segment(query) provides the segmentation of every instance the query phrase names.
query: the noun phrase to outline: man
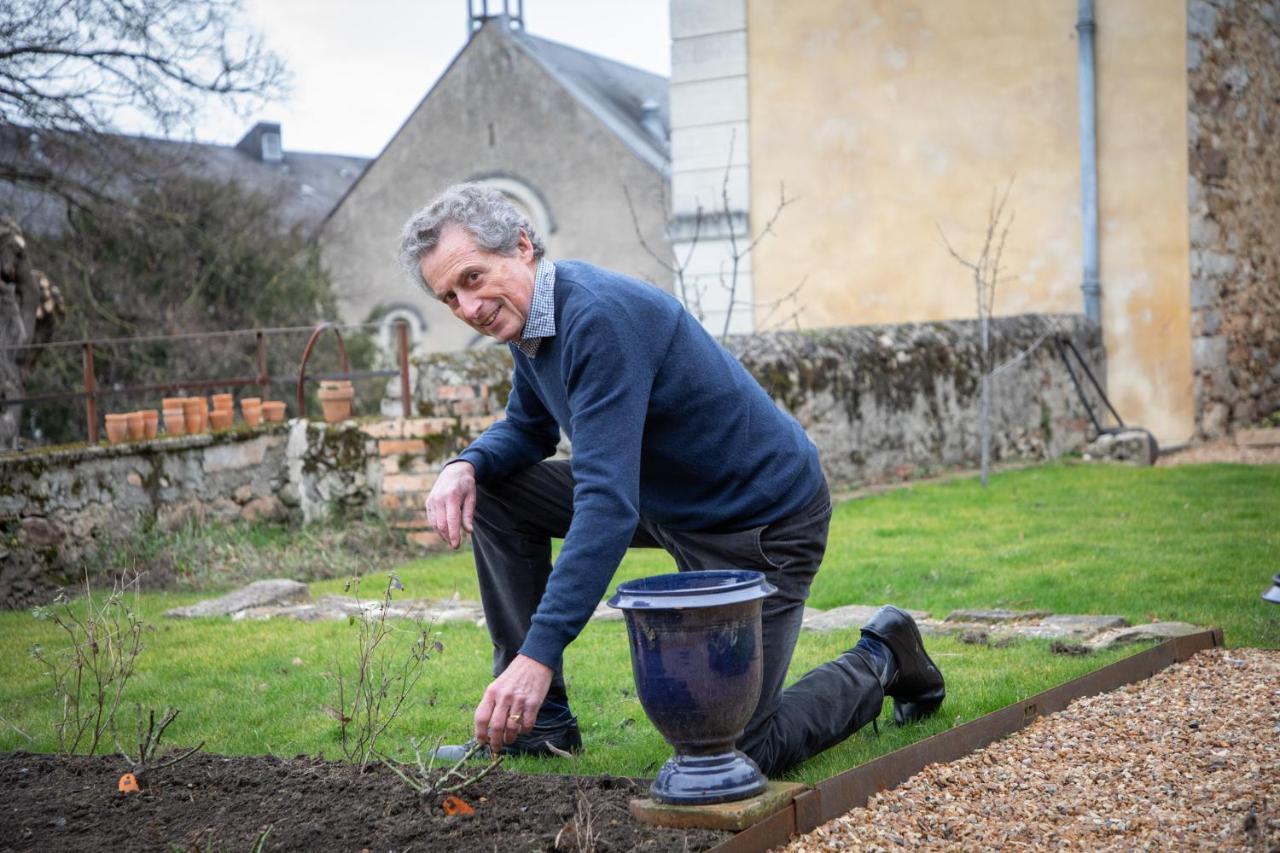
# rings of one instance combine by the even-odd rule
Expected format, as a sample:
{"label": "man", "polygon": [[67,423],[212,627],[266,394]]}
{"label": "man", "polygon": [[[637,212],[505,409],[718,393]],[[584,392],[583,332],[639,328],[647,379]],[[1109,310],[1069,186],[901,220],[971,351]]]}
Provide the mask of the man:
{"label": "man", "polygon": [[[581,262],[550,262],[527,220],[496,192],[474,184],[449,189],[405,224],[401,260],[418,282],[476,331],[510,345],[515,367],[505,419],[492,426],[442,471],[427,500],[428,519],[454,549],[471,532],[482,601],[494,646],[494,677],[475,712],[474,738],[492,749],[534,754],[582,747],[561,669],[562,652],[591,617],[628,547],[664,547],[682,570],[736,568],[760,570],[778,589],[763,606],[763,684],[761,698],[738,746],[768,774],[776,774],[839,742],[879,714],[885,694],[894,698],[898,722],[908,722],[935,711],[944,697],[943,678],[925,652],[915,622],[895,607],[877,612],[856,646],[782,691],[810,584],[825,550],[832,504],[815,448],[796,421],[778,409],[756,382],[671,296],[652,286]],[[562,430],[573,443],[572,461],[549,461]],[[550,539],[565,539],[553,569]],[[444,759],[462,754],[460,747],[441,750]]]}

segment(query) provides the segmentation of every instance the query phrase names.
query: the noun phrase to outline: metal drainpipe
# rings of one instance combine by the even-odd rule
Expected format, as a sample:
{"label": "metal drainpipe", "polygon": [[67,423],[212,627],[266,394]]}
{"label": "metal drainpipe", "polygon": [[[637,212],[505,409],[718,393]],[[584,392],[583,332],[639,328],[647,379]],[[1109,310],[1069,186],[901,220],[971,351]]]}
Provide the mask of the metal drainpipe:
{"label": "metal drainpipe", "polygon": [[1098,209],[1095,70],[1095,25],[1093,0],[1078,0],[1078,19],[1076,27],[1079,42],[1078,63],[1082,206],[1083,244],[1083,276],[1082,287],[1086,317],[1096,323],[1101,323],[1100,308]]}

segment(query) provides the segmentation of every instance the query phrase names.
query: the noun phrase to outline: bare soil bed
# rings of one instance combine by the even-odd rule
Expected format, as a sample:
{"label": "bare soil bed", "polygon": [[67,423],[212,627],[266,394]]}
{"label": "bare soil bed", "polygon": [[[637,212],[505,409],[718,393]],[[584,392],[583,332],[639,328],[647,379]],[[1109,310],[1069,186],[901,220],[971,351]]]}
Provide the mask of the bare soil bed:
{"label": "bare soil bed", "polygon": [[0,850],[249,850],[269,827],[262,850],[430,851],[548,850],[577,849],[588,818],[597,850],[693,851],[708,849],[728,836],[723,833],[661,829],[638,823],[628,813],[628,799],[645,794],[647,783],[616,777],[573,777],[496,772],[459,794],[475,810],[472,816],[445,815],[441,796],[423,802],[386,768],[378,765],[362,775],[351,765],[306,758],[195,756],[164,772],[144,793],[120,794],[116,783],[124,768],[119,757],[62,757],[19,753],[0,754],[0,776],[7,792],[0,810]]}
{"label": "bare soil bed", "polygon": [[1158,673],[1150,679],[1104,695],[1085,698],[976,753],[950,764],[929,766],[901,786],[794,841],[787,850],[991,849],[1184,850],[1191,849],[1280,850],[1280,650],[1214,649]]}

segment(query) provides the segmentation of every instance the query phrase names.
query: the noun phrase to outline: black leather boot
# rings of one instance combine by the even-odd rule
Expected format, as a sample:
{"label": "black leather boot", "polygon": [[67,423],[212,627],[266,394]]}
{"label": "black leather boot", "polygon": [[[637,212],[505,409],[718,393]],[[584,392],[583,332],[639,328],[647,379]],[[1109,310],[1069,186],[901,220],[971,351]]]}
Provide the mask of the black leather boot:
{"label": "black leather boot", "polygon": [[888,646],[895,658],[896,671],[885,688],[885,694],[894,699],[894,720],[899,724],[905,724],[929,716],[939,708],[945,696],[943,675],[926,653],[919,630],[911,616],[897,607],[885,606],[861,629],[861,633],[873,637]]}

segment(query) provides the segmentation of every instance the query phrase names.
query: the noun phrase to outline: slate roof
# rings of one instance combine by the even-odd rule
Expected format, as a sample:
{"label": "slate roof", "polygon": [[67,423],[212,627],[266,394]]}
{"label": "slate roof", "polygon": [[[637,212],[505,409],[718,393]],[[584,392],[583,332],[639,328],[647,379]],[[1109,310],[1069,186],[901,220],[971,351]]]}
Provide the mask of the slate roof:
{"label": "slate roof", "polygon": [[[553,41],[530,35],[522,30],[505,30],[519,46],[591,111],[642,159],[664,174],[669,174],[670,99],[668,78]],[[646,127],[644,106],[646,102],[655,105],[654,116],[661,127]]]}
{"label": "slate roof", "polygon": [[[366,158],[332,154],[285,151],[280,162],[265,162],[234,146],[175,141],[135,136],[113,136],[106,138],[116,156],[127,151],[139,175],[171,168],[185,174],[216,180],[234,180],[242,186],[278,198],[280,217],[286,226],[300,225],[305,233],[311,236],[370,161]],[[56,234],[65,226],[65,206],[57,196],[0,182],[0,211],[17,219],[24,229],[37,233]],[[55,135],[9,125],[0,127],[0,156],[9,161],[34,160],[56,170],[60,149]],[[109,169],[97,185],[112,194],[123,198],[130,193],[125,169]],[[82,179],[89,177],[86,169],[76,168],[76,176]]]}

